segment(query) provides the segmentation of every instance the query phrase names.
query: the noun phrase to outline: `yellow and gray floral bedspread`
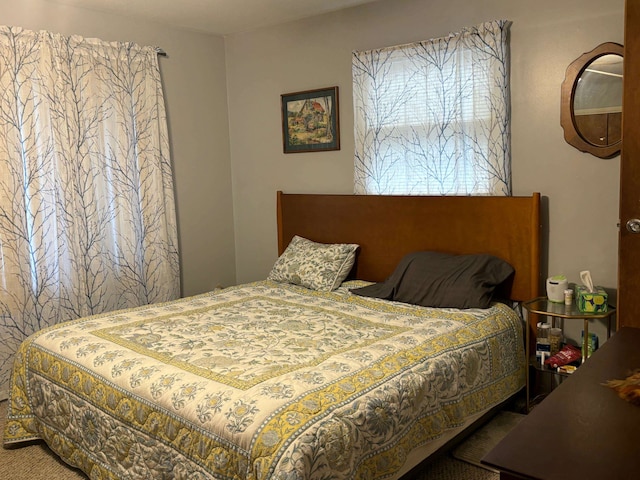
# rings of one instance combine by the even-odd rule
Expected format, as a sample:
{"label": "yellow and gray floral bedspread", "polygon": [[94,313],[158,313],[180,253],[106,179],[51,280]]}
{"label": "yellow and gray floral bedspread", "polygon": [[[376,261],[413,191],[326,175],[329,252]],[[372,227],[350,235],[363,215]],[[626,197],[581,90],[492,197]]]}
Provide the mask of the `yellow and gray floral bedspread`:
{"label": "yellow and gray floral bedspread", "polygon": [[5,445],[41,437],[67,462],[79,467],[95,479],[363,479],[386,478],[400,469],[408,453],[462,424],[466,418],[506,399],[524,385],[524,358],[520,319],[509,307],[498,303],[486,310],[428,309],[350,295],[345,285],[332,293],[313,292],[302,287],[267,281],[244,285],[168,303],[90,317],[43,330],[26,340],[18,353],[12,379]]}

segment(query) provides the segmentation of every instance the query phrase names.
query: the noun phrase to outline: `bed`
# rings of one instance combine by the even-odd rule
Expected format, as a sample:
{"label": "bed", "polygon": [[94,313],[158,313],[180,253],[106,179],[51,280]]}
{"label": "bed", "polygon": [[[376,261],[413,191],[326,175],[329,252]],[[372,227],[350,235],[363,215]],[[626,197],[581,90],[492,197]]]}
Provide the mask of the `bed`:
{"label": "bed", "polygon": [[[26,339],[15,358],[3,445],[8,446],[41,438],[65,461],[95,478],[257,479],[398,478],[484,414],[522,389],[526,381],[521,319],[511,304],[539,295],[540,194],[522,197],[369,197],[349,195],[286,194],[277,192],[278,259],[266,280],[235,286],[176,301],[98,315],[47,328]],[[506,261],[516,272],[499,284],[487,308],[436,308],[354,294],[389,280],[408,253],[438,252],[460,256],[491,255]],[[323,256],[334,246],[349,245],[352,264],[339,260],[340,278],[313,276],[309,287],[298,270],[290,282],[278,277],[292,275],[289,253],[296,242],[311,242]]]}

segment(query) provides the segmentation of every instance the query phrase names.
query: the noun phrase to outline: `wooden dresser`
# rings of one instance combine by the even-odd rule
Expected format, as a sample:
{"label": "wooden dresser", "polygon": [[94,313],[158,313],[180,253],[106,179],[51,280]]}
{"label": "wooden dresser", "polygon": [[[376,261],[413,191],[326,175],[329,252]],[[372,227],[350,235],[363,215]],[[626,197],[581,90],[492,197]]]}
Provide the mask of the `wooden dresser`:
{"label": "wooden dresser", "polygon": [[622,400],[613,389],[603,386],[604,382],[613,379],[623,379],[636,370],[640,369],[640,329],[625,326],[616,333],[581,366],[530,413],[490,452],[481,461],[501,471],[501,480],[518,479],[563,480],[575,479],[586,480],[623,480],[640,478],[640,407]]}

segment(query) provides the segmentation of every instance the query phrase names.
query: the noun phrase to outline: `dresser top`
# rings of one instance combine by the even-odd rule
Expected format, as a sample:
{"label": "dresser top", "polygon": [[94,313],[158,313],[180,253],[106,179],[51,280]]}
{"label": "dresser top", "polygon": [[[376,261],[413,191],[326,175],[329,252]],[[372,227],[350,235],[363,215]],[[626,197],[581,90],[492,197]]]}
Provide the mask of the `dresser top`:
{"label": "dresser top", "polygon": [[631,373],[640,369],[640,329],[625,327],[616,333],[581,366],[523,419],[482,461],[505,472],[519,475],[523,478],[533,478],[545,480],[565,480],[569,478],[584,480],[609,478],[614,479],[637,478],[640,466],[640,407],[622,400],[613,389],[603,385],[606,381],[625,378]]}

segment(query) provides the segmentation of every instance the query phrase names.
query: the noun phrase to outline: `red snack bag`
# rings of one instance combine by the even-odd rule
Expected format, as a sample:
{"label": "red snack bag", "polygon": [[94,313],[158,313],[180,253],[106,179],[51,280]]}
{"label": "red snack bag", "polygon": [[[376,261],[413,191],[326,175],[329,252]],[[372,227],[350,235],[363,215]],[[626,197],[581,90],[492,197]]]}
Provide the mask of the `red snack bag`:
{"label": "red snack bag", "polygon": [[552,356],[545,360],[545,364],[549,365],[553,368],[560,366],[566,365],[580,359],[582,356],[581,350],[577,348],[572,345],[567,344],[556,354]]}

